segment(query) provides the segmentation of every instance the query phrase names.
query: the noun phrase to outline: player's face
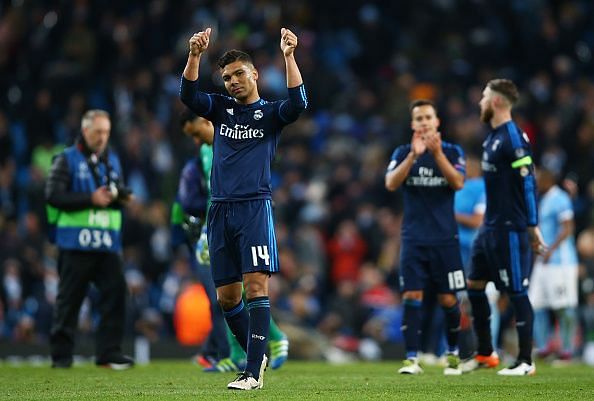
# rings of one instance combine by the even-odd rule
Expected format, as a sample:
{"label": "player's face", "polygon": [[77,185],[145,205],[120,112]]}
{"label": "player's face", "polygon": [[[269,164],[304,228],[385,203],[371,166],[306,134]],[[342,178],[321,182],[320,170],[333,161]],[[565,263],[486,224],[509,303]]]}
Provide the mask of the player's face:
{"label": "player's face", "polygon": [[550,173],[544,170],[536,169],[535,174],[537,189],[541,194],[545,193],[555,184],[555,180],[554,176]]}
{"label": "player's face", "polygon": [[205,140],[207,143],[211,143],[208,138],[212,138],[214,132],[214,128],[211,122],[202,117],[196,117],[194,120],[185,122],[181,130],[187,135],[193,138],[196,145],[201,145]]}
{"label": "player's face", "polygon": [[480,120],[485,123],[489,123],[493,117],[494,113],[492,104],[492,100],[493,94],[490,88],[486,87],[483,92],[483,95],[479,103],[480,107]]}
{"label": "player's face", "polygon": [[240,61],[236,61],[225,66],[222,71],[222,76],[226,89],[230,95],[241,102],[248,100],[253,95],[256,90],[256,86],[258,75],[257,71],[251,64]]}
{"label": "player's face", "polygon": [[96,116],[93,120],[90,126],[82,129],[83,136],[88,147],[94,152],[100,154],[106,149],[110,134],[111,124],[109,118],[102,116]]}
{"label": "player's face", "polygon": [[412,113],[412,121],[411,126],[414,131],[418,131],[424,134],[431,134],[436,133],[440,122],[436,115],[435,109],[430,105],[422,105],[413,108]]}

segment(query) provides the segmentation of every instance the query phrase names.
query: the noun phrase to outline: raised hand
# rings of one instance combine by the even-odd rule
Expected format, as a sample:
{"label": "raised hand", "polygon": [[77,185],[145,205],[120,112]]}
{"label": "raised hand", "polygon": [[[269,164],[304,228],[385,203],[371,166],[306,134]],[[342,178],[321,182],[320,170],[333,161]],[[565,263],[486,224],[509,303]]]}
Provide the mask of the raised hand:
{"label": "raised hand", "polygon": [[292,55],[294,51],[298,44],[298,38],[293,32],[286,28],[282,28],[281,31],[280,47],[282,52],[283,52],[284,56],[288,56]]}
{"label": "raised hand", "polygon": [[419,157],[421,155],[425,152],[427,148],[425,143],[423,139],[423,135],[421,131],[415,131],[412,138],[411,143],[411,149],[415,157]]}
{"label": "raised hand", "polygon": [[211,33],[211,28],[207,28],[205,31],[201,31],[197,33],[193,34],[189,41],[190,50],[190,54],[194,56],[198,56],[202,53],[208,48],[210,35]]}

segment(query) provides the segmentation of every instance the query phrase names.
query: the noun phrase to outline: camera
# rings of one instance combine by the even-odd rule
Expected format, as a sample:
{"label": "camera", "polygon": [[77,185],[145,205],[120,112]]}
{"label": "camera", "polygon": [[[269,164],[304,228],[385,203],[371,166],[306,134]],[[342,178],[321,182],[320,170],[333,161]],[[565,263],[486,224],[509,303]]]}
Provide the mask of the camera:
{"label": "camera", "polygon": [[120,200],[126,200],[132,195],[132,191],[130,188],[123,186],[118,185],[114,182],[110,182],[109,189],[115,199]]}

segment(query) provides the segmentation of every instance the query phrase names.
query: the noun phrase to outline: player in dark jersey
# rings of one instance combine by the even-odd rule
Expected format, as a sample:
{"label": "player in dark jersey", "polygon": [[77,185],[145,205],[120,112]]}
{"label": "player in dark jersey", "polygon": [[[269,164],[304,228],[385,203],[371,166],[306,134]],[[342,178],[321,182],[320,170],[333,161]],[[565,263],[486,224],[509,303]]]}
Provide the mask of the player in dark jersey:
{"label": "player in dark jersey", "polygon": [[[288,92],[288,99],[271,102],[260,99],[257,86],[258,73],[248,54],[237,50],[228,51],[220,58],[218,63],[228,96],[201,92],[198,88],[199,63],[202,53],[208,48],[211,29],[194,34],[189,40],[190,51],[181,82],[180,95],[183,102],[195,113],[211,121],[214,126],[213,161],[211,180],[211,206],[208,216],[208,241],[213,277],[217,290],[217,295],[229,327],[247,354],[246,370],[227,386],[231,389],[248,390],[262,388],[267,358],[264,353],[268,339],[270,316],[270,306],[268,296],[268,281],[270,274],[279,270],[278,258],[271,205],[271,163],[283,127],[296,120],[307,105],[303,81],[294,57],[294,51],[298,43],[297,36],[286,28],[281,29],[280,47],[285,60]],[[246,291],[247,307],[242,300],[242,281]]]}
{"label": "player in dark jersey", "polygon": [[458,334],[460,327],[460,310],[456,295],[457,291],[465,289],[465,280],[458,239],[454,210],[454,193],[463,187],[465,172],[465,161],[462,149],[458,146],[441,140],[441,136],[437,129],[439,125],[435,107],[432,102],[425,100],[416,100],[411,105],[413,137],[410,144],[399,146],[393,153],[385,178],[386,189],[393,191],[402,186],[404,199],[404,218],[402,226],[402,239],[399,276],[404,306],[402,326],[406,348],[406,358],[399,374],[418,374],[424,372],[418,363],[419,333],[421,322],[421,310],[424,289],[435,289],[439,303],[445,312],[447,332],[447,355],[448,365],[444,371],[445,375],[459,375]]}
{"label": "player in dark jersey", "polygon": [[[191,238],[191,263],[205,289],[211,303],[212,329],[200,353],[193,358],[194,362],[204,367],[204,372],[239,372],[245,369],[246,354],[226,324],[222,311],[217,302],[216,291],[212,277],[205,224],[203,216],[207,214],[206,208],[203,213],[199,207],[201,200],[201,187],[205,186],[207,202],[210,198],[210,179],[213,155],[212,147],[214,128],[211,122],[187,110],[183,115],[181,120],[183,132],[191,137],[200,145],[199,156],[191,159],[183,169],[178,192],[178,202],[174,203],[172,217],[174,221],[172,232],[172,242],[178,244]],[[280,329],[271,315],[268,344],[270,349],[269,366],[273,369],[279,369],[288,358],[289,344],[288,337]],[[184,217],[181,211],[194,216],[200,216],[197,229],[186,216],[183,226]],[[182,227],[186,227],[185,233]]]}
{"label": "player in dark jersey", "polygon": [[528,138],[512,120],[511,111],[520,94],[512,81],[505,79],[494,79],[487,84],[480,102],[481,120],[489,125],[491,129],[483,145],[482,167],[486,191],[486,211],[483,225],[473,244],[470,272],[468,276],[468,293],[473,313],[473,324],[478,340],[477,356],[463,363],[464,372],[481,366],[492,367],[498,366],[499,358],[493,350],[490,331],[490,309],[485,291],[486,282],[493,281],[499,290],[507,292],[514,309],[519,342],[518,360],[511,366],[497,372],[502,376],[534,375],[536,370],[531,357],[532,346],[533,312],[527,293],[531,266],[532,249],[542,253],[546,248],[537,225],[538,220],[534,171]]}

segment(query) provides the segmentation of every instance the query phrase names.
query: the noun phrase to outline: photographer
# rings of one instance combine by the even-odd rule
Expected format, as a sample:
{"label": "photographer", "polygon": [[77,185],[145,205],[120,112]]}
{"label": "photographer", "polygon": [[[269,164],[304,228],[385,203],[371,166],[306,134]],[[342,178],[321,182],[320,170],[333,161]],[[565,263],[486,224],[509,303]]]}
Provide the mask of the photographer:
{"label": "photographer", "polygon": [[52,367],[59,368],[69,368],[72,364],[72,357],[79,310],[91,281],[101,294],[99,307],[100,321],[96,335],[96,364],[118,370],[133,367],[133,360],[122,354],[121,345],[123,337],[125,313],[126,285],[122,270],[121,251],[121,206],[131,198],[131,191],[123,186],[121,166],[117,155],[107,148],[111,126],[109,114],[101,110],[89,110],[83,115],[81,123],[82,134],[73,145],[54,158],[45,190],[50,231],[50,240],[59,247],[58,270],[60,279],[50,338]]}

